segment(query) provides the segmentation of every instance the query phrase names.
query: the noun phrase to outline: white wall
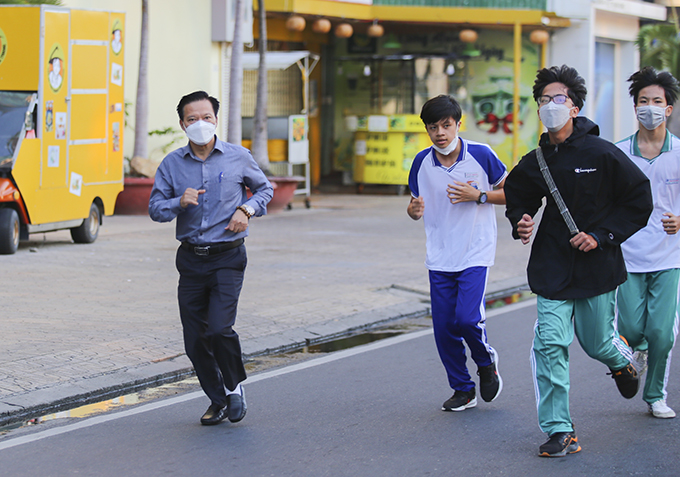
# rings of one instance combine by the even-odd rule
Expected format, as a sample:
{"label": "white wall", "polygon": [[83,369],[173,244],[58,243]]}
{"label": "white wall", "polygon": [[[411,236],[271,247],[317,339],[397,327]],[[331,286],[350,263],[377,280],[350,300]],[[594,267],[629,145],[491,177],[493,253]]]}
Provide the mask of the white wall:
{"label": "white wall", "polygon": [[628,77],[639,69],[639,53],[635,43],[639,29],[639,17],[622,15],[596,9],[594,13],[595,37],[616,41],[618,45],[617,69],[620,82],[616,90],[615,103],[614,107],[617,119],[616,140],[622,139],[632,134],[637,130],[638,124],[634,114],[633,102],[628,93]]}
{"label": "white wall", "polygon": [[591,0],[571,0],[567,1],[563,0],[548,0],[547,5],[547,11],[554,12],[556,15],[572,19],[588,19],[590,15]]}
{"label": "white wall", "polygon": [[639,53],[633,41],[622,42],[620,43],[621,59],[620,71],[623,83],[619,90],[617,99],[619,107],[617,112],[619,115],[619,128],[617,138],[622,139],[631,135],[638,129],[638,123],[635,115],[633,100],[628,92],[629,83],[627,81],[631,74],[639,70]]}
{"label": "white wall", "polygon": [[[176,106],[182,96],[199,89],[204,90],[221,100],[220,81],[221,64],[219,43],[211,42],[211,0],[149,0],[149,60],[148,77],[149,99],[149,130],[162,129],[171,126],[179,129]],[[133,104],[128,106],[129,116],[124,138],[124,152],[126,157],[132,156],[134,137],[133,125],[139,61],[141,21],[141,0],[63,0],[64,6],[74,8],[120,11],[126,12],[125,59],[125,101]],[[159,148],[169,142],[169,138],[149,137],[149,151],[151,158],[159,160],[164,156]],[[226,121],[226,115],[220,109],[219,120]],[[185,144],[183,139],[178,145]]]}
{"label": "white wall", "polygon": [[637,128],[637,122],[633,113],[632,102],[629,96],[627,79],[631,74],[639,69],[639,53],[634,43],[639,27],[639,17],[605,11],[592,7],[580,12],[579,17],[584,19],[571,19],[572,27],[555,31],[551,37],[548,61],[549,66],[565,64],[575,67],[585,79],[589,94],[582,114],[589,117],[595,116],[589,109],[593,107],[592,98],[595,70],[595,43],[597,39],[614,41],[617,45],[617,76],[619,81],[615,90],[615,104],[611,106],[615,111],[616,120],[615,137],[621,139],[633,133]]}
{"label": "white wall", "polygon": [[[566,64],[576,69],[586,82],[586,86],[590,85],[592,80],[591,76],[592,66],[591,61],[594,57],[594,39],[591,26],[591,22],[583,20],[572,20],[572,26],[568,28],[557,30],[551,37],[549,45],[548,66]],[[587,98],[583,112],[587,117],[588,111],[588,103]]]}

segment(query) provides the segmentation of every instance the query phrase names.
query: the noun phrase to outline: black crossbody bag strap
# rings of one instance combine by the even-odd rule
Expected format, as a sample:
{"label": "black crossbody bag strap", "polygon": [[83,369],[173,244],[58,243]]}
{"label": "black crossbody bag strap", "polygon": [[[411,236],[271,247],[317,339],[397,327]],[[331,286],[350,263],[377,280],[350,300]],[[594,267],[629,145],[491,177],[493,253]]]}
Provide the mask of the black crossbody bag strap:
{"label": "black crossbody bag strap", "polygon": [[572,236],[578,234],[579,230],[564,201],[552,177],[544,157],[540,146],[535,150],[540,170],[548,186],[550,192],[558,207],[559,211],[563,218]]}

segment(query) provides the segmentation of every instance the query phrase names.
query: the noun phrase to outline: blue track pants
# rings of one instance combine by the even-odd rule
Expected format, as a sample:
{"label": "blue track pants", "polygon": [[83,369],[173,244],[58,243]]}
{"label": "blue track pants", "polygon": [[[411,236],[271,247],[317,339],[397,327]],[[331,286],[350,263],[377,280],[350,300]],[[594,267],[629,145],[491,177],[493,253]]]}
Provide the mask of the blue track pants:
{"label": "blue track pants", "polygon": [[447,272],[429,271],[434,335],[440,358],[445,368],[451,389],[462,391],[469,391],[475,388],[475,384],[472,380],[466,365],[466,354],[464,342],[468,345],[472,358],[478,367],[492,365],[494,349],[488,344],[485,323],[485,303],[484,298],[488,274],[488,267],[472,267],[459,272]]}

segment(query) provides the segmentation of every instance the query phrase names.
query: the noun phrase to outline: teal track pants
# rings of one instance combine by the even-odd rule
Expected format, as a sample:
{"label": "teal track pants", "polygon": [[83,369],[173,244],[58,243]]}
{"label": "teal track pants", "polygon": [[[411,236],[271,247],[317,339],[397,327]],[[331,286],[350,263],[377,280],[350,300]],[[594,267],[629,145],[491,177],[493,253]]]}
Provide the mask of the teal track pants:
{"label": "teal track pants", "polygon": [[630,346],[636,350],[648,348],[648,369],[643,394],[643,400],[650,404],[659,400],[666,399],[666,388],[670,366],[672,350],[678,333],[678,287],[680,276],[680,268],[646,273],[629,273],[627,281],[618,288],[617,295],[618,328],[622,336],[626,338]]}
{"label": "teal track pants", "polygon": [[531,352],[531,359],[536,395],[539,425],[542,430],[549,435],[559,432],[574,431],[569,408],[569,345],[573,342],[574,330],[582,348],[590,357],[599,361],[615,371],[624,367],[632,360],[632,352],[619,337],[615,323],[615,292],[613,291],[595,297],[572,300],[552,300],[539,296],[537,301],[538,317],[534,330],[534,340]]}

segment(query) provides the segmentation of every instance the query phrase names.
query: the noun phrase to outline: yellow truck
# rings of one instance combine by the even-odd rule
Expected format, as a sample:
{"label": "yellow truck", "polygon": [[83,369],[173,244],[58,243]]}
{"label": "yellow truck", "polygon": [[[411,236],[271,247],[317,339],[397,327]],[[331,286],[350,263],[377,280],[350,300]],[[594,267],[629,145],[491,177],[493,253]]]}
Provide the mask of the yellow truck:
{"label": "yellow truck", "polygon": [[68,229],[75,243],[91,243],[97,238],[103,215],[113,215],[117,195],[123,188],[123,156],[124,102],[123,81],[125,22],[125,13],[70,9],[44,5],[40,6],[0,6],[0,254],[11,254],[17,250],[20,239],[27,239],[29,234]]}

